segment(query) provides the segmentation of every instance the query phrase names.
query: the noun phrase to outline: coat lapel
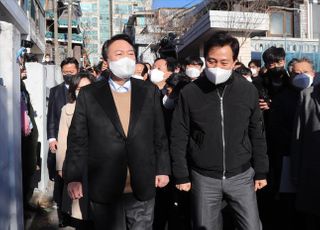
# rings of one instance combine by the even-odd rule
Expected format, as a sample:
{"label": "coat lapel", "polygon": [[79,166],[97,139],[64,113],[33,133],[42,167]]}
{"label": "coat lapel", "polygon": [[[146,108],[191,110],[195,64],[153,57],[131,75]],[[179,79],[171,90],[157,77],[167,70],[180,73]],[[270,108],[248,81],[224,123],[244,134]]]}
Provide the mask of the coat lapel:
{"label": "coat lapel", "polygon": [[125,134],[122,127],[117,111],[115,104],[108,81],[104,81],[99,85],[98,86],[95,95],[97,101],[101,106],[111,121],[118,132],[125,138]]}
{"label": "coat lapel", "polygon": [[316,86],[315,85],[314,90],[311,95],[312,95],[316,109],[316,112],[317,116],[319,119],[320,121],[320,86]]}
{"label": "coat lapel", "polygon": [[141,80],[136,80],[138,79],[131,78],[131,104],[130,119],[128,132],[128,136],[129,138],[132,134],[135,126],[140,117],[140,113],[142,109],[146,95],[146,89],[145,85],[146,83]]}

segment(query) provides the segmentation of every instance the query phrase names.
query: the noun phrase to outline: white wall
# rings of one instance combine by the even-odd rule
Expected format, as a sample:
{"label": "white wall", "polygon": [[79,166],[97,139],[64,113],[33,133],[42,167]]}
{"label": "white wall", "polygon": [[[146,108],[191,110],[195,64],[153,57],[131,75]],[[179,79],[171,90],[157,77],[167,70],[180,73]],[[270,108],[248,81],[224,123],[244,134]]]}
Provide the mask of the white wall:
{"label": "white wall", "polygon": [[3,78],[4,86],[0,88],[0,114],[1,112],[0,121],[1,132],[0,146],[4,146],[4,148],[0,148],[0,184],[1,182],[0,191],[1,196],[0,201],[0,225],[1,229],[14,229],[16,230],[23,229],[23,214],[22,195],[21,162],[21,139],[20,96],[20,85],[19,68],[15,60],[15,54],[20,47],[20,33],[12,24],[0,21],[0,41],[7,41],[0,43],[0,74]]}
{"label": "white wall", "polygon": [[251,38],[244,36],[236,36],[240,44],[240,49],[238,59],[241,62],[246,66],[247,66],[251,59]]}
{"label": "white wall", "polygon": [[30,96],[31,103],[34,109],[35,113],[35,121],[37,125],[39,136],[38,140],[41,144],[41,149],[40,155],[42,160],[41,175],[41,180],[38,186],[40,191],[45,192],[48,184],[49,178],[48,179],[47,161],[48,145],[47,141],[46,128],[46,94],[46,80],[47,78],[45,69],[43,65],[38,63],[26,63],[27,78],[28,79],[24,80],[25,84]]}
{"label": "white wall", "polygon": [[[1,129],[0,136],[0,169],[1,173],[0,178],[0,184],[2,185],[0,191],[0,203],[1,207],[7,207],[9,206],[8,194],[10,194],[10,191],[8,181],[8,169],[9,165],[8,152],[8,134],[7,119],[8,115],[7,110],[7,90],[4,86],[0,86],[0,131]],[[8,226],[9,212],[3,208],[0,208],[0,226]]]}

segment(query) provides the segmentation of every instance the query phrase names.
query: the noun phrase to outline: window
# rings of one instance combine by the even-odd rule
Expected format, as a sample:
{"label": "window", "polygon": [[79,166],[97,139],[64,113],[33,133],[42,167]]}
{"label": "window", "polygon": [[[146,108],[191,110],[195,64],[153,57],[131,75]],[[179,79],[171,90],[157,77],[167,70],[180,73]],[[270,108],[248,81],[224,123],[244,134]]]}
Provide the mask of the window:
{"label": "window", "polygon": [[133,10],[136,11],[144,11],[145,9],[145,7],[134,7]]}
{"label": "window", "polygon": [[97,21],[97,17],[81,17],[81,21],[85,26],[89,28],[96,27],[98,26]]}
{"label": "window", "polygon": [[84,32],[86,38],[88,38],[90,40],[97,40],[98,39],[98,35],[97,31],[89,30]]}
{"label": "window", "polygon": [[35,4],[33,0],[31,0],[30,13],[31,17],[35,20],[36,20],[36,11]]}
{"label": "window", "polygon": [[145,26],[146,25],[145,18],[146,17],[137,17],[137,25],[140,26]]}
{"label": "window", "polygon": [[93,52],[97,53],[98,47],[98,45],[96,44],[88,44],[87,43],[86,48]]}
{"label": "window", "polygon": [[80,6],[81,4],[81,8],[82,12],[87,13],[92,13],[97,11],[97,4],[91,3],[81,3]]}
{"label": "window", "polygon": [[320,9],[320,5],[313,4],[312,7],[312,13],[313,11],[312,15],[313,19],[312,17],[313,23],[313,38],[320,38],[320,13],[319,15]]}
{"label": "window", "polygon": [[110,34],[108,29],[107,31],[100,31],[100,40],[103,42],[110,38]]}
{"label": "window", "polygon": [[293,35],[293,13],[291,12],[282,11],[278,12],[275,12],[271,13],[270,18],[270,28],[269,35],[272,36],[277,36],[292,37]]}
{"label": "window", "polygon": [[28,9],[28,0],[18,0],[18,2],[21,8],[26,12]]}
{"label": "window", "polygon": [[125,15],[131,14],[132,10],[132,6],[130,5],[122,5],[119,4],[115,5],[115,14],[127,14]]}

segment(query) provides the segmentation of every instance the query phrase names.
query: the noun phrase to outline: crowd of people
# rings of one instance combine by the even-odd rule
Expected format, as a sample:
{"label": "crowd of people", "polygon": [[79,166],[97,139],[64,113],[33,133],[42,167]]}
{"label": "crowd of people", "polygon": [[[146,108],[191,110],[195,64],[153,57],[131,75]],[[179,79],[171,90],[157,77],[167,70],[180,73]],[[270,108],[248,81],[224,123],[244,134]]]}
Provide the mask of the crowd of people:
{"label": "crowd of people", "polygon": [[[102,48],[102,61],[93,67],[80,68],[76,58],[67,58],[60,63],[64,81],[50,90],[47,118],[47,136],[49,144],[48,165],[50,179],[54,181],[54,199],[58,206],[59,227],[72,226],[78,229],[153,230],[178,229],[229,230],[290,229],[320,230],[319,192],[320,164],[319,151],[316,146],[320,138],[320,84],[312,63],[308,58],[294,59],[287,64],[284,48],[270,47],[262,55],[263,67],[260,60],[252,60],[246,65],[238,61],[239,41],[226,32],[216,32],[204,45],[204,59],[191,55],[179,61],[170,57],[155,59],[152,64],[137,61],[134,45],[127,35],[119,34],[106,41]],[[30,99],[22,81],[21,94],[22,122],[23,126],[22,143],[23,174],[24,203],[27,208],[31,193],[30,178],[37,166],[36,149],[37,131]],[[33,158],[25,157],[31,150],[35,153]],[[22,67],[21,80],[26,75]]]}

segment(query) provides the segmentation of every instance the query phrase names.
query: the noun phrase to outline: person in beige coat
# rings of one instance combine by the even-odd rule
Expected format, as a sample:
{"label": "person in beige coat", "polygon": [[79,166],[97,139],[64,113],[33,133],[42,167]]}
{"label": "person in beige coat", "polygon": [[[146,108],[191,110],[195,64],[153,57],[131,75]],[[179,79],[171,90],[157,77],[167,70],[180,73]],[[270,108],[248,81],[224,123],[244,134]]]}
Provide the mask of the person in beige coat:
{"label": "person in beige coat", "polygon": [[[62,171],[64,161],[66,156],[67,146],[67,140],[69,128],[72,120],[75,109],[76,102],[76,98],[79,92],[80,88],[92,83],[94,80],[93,76],[89,73],[85,72],[81,72],[74,78],[72,82],[69,86],[69,93],[68,98],[69,102],[62,108],[60,121],[59,125],[58,140],[59,140],[57,148],[56,157],[56,169],[59,175],[63,178]],[[82,222],[78,221],[84,219],[82,213],[80,206],[81,206],[79,200],[81,199],[77,199],[72,201],[71,207],[68,208],[68,212],[72,218],[77,220],[76,221],[72,221],[70,225],[78,225]],[[67,203],[71,201],[65,201],[69,198],[65,195],[62,202]],[[72,222],[75,222],[79,224],[72,224]],[[68,205],[61,205],[63,206],[69,206]],[[79,227],[75,226],[73,227]],[[81,227],[78,228],[81,229]]]}

